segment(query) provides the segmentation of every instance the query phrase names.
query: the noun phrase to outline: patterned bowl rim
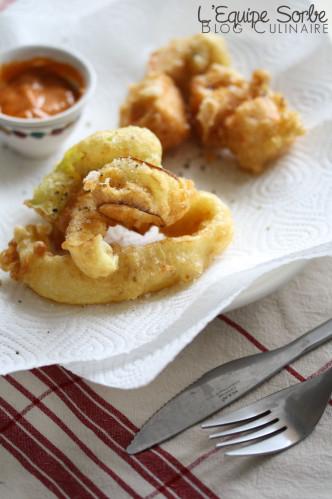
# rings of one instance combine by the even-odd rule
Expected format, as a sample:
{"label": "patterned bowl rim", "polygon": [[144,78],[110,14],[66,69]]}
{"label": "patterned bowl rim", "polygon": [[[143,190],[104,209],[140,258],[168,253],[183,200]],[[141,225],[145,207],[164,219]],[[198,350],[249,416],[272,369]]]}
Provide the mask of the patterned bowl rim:
{"label": "patterned bowl rim", "polygon": [[56,125],[46,130],[43,127],[38,129],[33,128],[25,129],[10,128],[3,126],[0,121],[0,134],[4,134],[8,137],[9,136],[13,136],[20,139],[31,138],[40,139],[45,137],[62,135],[61,134],[65,131],[71,127],[77,122],[81,115],[78,115],[77,117],[67,123],[61,124]]}

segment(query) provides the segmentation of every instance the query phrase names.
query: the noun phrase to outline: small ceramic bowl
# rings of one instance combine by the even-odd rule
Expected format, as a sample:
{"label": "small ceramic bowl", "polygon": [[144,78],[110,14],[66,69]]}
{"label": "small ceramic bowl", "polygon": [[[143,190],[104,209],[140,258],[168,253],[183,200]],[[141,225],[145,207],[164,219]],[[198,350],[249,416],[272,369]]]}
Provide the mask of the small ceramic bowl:
{"label": "small ceramic bowl", "polygon": [[79,55],[73,52],[50,46],[36,45],[24,46],[12,49],[5,52],[0,55],[0,65],[15,61],[22,61],[31,59],[38,56],[43,56],[61,62],[69,64],[78,70],[83,77],[85,85],[85,91],[75,104],[66,110],[50,117],[40,119],[34,118],[28,119],[15,117],[0,113],[0,138],[11,148],[25,156],[33,158],[42,157],[46,157],[54,153],[68,137],[81,116],[83,109],[94,90],[96,82],[96,77],[95,72],[91,65]]}

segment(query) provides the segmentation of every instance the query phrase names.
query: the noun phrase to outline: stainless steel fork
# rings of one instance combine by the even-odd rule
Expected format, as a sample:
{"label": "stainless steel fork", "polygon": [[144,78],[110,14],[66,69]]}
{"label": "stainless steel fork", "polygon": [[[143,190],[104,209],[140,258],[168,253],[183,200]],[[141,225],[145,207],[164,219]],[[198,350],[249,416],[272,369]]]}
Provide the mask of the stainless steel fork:
{"label": "stainless steel fork", "polygon": [[203,429],[227,425],[232,425],[232,428],[210,435],[212,439],[223,438],[222,442],[217,443],[216,447],[222,448],[241,444],[242,446],[225,453],[231,456],[239,456],[268,454],[282,451],[300,442],[312,432],[320,419],[329,401],[332,390],[332,367],[318,376],[275,393],[260,400],[246,407],[210,421],[202,425]]}

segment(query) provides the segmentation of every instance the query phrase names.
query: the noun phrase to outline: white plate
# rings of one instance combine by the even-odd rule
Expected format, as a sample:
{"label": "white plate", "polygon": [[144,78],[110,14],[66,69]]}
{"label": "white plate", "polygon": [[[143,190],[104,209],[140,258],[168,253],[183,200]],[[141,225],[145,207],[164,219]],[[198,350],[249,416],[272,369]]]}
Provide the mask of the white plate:
{"label": "white plate", "polygon": [[239,295],[230,306],[225,308],[225,312],[231,311],[247,305],[256,301],[274,292],[293,278],[307,265],[307,261],[296,261],[285,265],[266,274],[259,278],[246,290]]}

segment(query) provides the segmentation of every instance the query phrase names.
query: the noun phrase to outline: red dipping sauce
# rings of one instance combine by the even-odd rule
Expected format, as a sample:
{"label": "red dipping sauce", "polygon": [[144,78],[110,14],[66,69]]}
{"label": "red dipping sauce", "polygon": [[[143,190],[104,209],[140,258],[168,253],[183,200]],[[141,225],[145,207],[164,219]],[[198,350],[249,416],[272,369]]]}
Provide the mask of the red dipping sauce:
{"label": "red dipping sauce", "polygon": [[32,59],[23,61],[14,61],[0,66],[0,112],[10,116],[22,118],[37,118],[41,119],[61,113],[75,104],[84,92],[85,89],[84,80],[81,74],[77,69],[70,65],[65,63],[61,63],[45,57],[36,57]]}

